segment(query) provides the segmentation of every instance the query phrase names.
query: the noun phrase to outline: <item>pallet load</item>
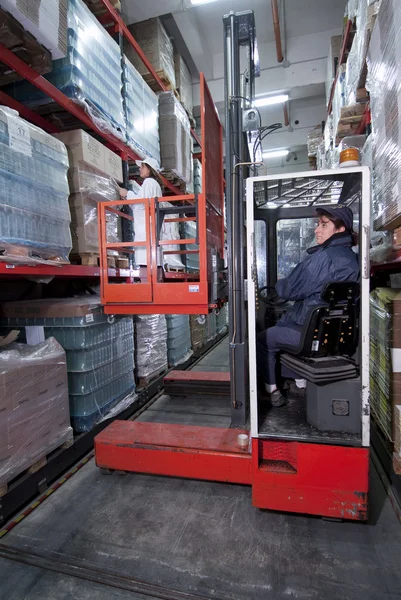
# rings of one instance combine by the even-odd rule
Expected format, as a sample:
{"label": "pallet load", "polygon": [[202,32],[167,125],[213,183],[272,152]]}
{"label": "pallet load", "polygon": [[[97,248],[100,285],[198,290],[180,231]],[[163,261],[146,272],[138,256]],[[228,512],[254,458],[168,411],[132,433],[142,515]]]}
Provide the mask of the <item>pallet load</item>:
{"label": "pallet load", "polygon": [[195,351],[203,347],[207,342],[207,323],[205,315],[190,315],[190,325],[191,341],[191,345],[194,351]]}
{"label": "pallet load", "polygon": [[383,0],[372,35],[368,55],[368,80],[367,84],[370,92],[370,103],[372,115],[373,155],[373,195],[375,220],[373,224],[375,230],[392,230],[401,225],[401,203],[400,196],[401,184],[400,141],[400,135],[398,123],[399,108],[401,101],[401,92],[398,82],[401,76],[398,41],[401,35],[401,6],[398,0]]}
{"label": "pallet load", "polygon": [[217,320],[216,315],[213,311],[207,315],[207,342],[211,341],[217,337]]}
{"label": "pallet load", "polygon": [[68,0],[50,0],[39,2],[36,0],[1,0],[1,6],[4,10],[9,12],[36,40],[51,52],[53,59],[63,59],[67,54],[67,12]]}
{"label": "pallet load", "polygon": [[224,305],[216,316],[216,330],[218,335],[222,335],[228,331],[228,306],[229,305],[225,304]]}
{"label": "pallet load", "polygon": [[[70,191],[69,202],[71,214],[71,225],[72,247],[71,258],[74,262],[78,259],[82,264],[87,265],[97,266],[99,255],[98,224],[98,216],[97,206],[99,202],[118,200],[119,196],[118,182],[122,182],[122,163],[120,158],[82,129],[54,135],[66,144],[70,166],[68,177]],[[116,243],[121,241],[121,233],[117,214],[107,213],[107,241]],[[108,250],[110,267],[116,266],[117,251]]]}
{"label": "pallet load", "polygon": [[1,414],[0,425],[0,497],[7,492],[8,484],[16,477],[28,469],[36,470],[46,463],[46,456],[59,447],[72,442],[72,430],[70,426],[66,361],[65,352],[55,339],[51,337],[40,344],[31,346],[13,343],[0,349],[0,410]]}
{"label": "pallet load", "polygon": [[164,92],[159,95],[159,122],[161,162],[167,177],[178,180],[182,184],[187,184],[191,182],[192,163],[190,124],[187,114],[175,96],[173,92]]}
{"label": "pallet load", "polygon": [[[169,37],[159,18],[154,18],[141,22],[130,25],[129,29],[142,50],[164,84],[172,88],[176,87],[174,59],[174,53],[173,46]],[[146,81],[155,91],[159,91],[159,87],[136,52],[126,39],[124,45],[124,52],[129,60]]]}
{"label": "pallet load", "polygon": [[158,314],[156,315],[137,315],[134,317],[135,321],[135,338],[136,360],[136,372],[140,387],[146,385],[153,379],[167,370],[168,366],[167,355],[167,325],[165,315]]}
{"label": "pallet load", "polygon": [[[52,68],[52,59],[50,51],[37,41],[11,14],[0,9],[0,43],[12,51],[18,57],[34,69],[37,73],[42,74],[48,73]],[[14,81],[21,79],[20,75],[11,69],[4,63],[0,63],[0,86],[3,86]]]}
{"label": "pallet load", "polygon": [[166,315],[167,325],[167,336],[168,362],[169,366],[177,366],[187,361],[192,355],[190,326],[189,321],[189,315]]}
{"label": "pallet load", "polygon": [[202,193],[202,165],[201,161],[197,159],[193,159],[193,174],[194,194],[198,194]]}
{"label": "pallet load", "polygon": [[68,388],[71,424],[76,432],[90,431],[116,404],[135,391],[134,372],[134,351],[132,318],[121,318],[113,320],[103,313],[99,298],[95,296],[85,296],[80,298],[35,300],[23,302],[4,303],[0,308],[1,314],[0,324],[4,327],[15,329],[21,329],[28,342],[32,336],[54,337],[67,353]]}
{"label": "pallet load", "polygon": [[124,106],[126,121],[127,144],[142,158],[149,157],[154,158],[160,165],[160,146],[158,122],[158,98],[156,95],[146,83],[140,74],[131,63],[126,56],[124,56],[123,67],[123,86]]}
{"label": "pallet load", "polygon": [[401,351],[401,289],[377,288],[371,293],[370,300],[371,315],[370,320],[370,395],[372,412],[382,431],[389,441],[395,441],[397,423],[394,411],[396,406],[401,404],[401,365],[400,361]]}
{"label": "pallet load", "polygon": [[1,157],[0,180],[0,252],[2,260],[19,263],[41,262],[45,260],[54,260],[60,262],[68,262],[68,257],[71,247],[70,222],[70,212],[68,204],[68,183],[67,179],[68,157],[64,144],[33,125],[21,119],[16,111],[0,106],[0,153]]}
{"label": "pallet load", "polygon": [[[83,107],[99,129],[109,132],[125,140],[125,120],[121,90],[122,86],[122,74],[120,48],[81,0],[68,0],[68,52],[65,58],[54,61],[52,72],[46,75],[46,79],[67,96]],[[57,112],[58,108],[49,97],[28,82],[20,82],[7,87],[7,92],[17,100],[31,108],[40,110],[42,114]]]}
{"label": "pallet load", "polygon": [[340,57],[342,44],[342,35],[338,35],[330,37],[329,49],[327,61],[326,77],[326,101],[327,105],[329,104],[331,93],[332,88],[336,75]]}
{"label": "pallet load", "polygon": [[189,117],[193,117],[193,107],[192,84],[192,79],[188,68],[183,58],[179,54],[175,54],[175,75],[177,91],[179,92],[180,100]]}

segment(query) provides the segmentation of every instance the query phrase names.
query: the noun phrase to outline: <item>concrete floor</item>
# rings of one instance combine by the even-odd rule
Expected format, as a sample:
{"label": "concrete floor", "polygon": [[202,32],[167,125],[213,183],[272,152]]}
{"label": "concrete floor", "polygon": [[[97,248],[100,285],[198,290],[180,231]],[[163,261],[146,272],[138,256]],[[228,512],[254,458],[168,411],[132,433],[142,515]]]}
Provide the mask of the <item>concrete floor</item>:
{"label": "concrete floor", "polygon": [[[100,473],[92,460],[0,541],[0,600],[40,600],[96,600],[180,598],[172,589],[191,594],[191,598],[202,597],[231,600],[285,600],[289,598],[308,600],[401,600],[401,527],[375,470],[371,469],[370,519],[368,524],[327,522],[317,518],[263,511],[252,508],[250,487],[133,474],[104,476]],[[112,587],[99,580],[95,583],[62,573],[66,563],[76,563],[95,575],[104,570],[114,574],[116,584],[126,585],[133,577],[171,591],[143,595]],[[4,547],[25,552],[29,560],[48,559],[56,572],[4,559]],[[151,412],[182,414],[182,406],[161,399]],[[205,412],[191,413],[199,417],[224,418],[223,404],[218,409],[209,404]]]}

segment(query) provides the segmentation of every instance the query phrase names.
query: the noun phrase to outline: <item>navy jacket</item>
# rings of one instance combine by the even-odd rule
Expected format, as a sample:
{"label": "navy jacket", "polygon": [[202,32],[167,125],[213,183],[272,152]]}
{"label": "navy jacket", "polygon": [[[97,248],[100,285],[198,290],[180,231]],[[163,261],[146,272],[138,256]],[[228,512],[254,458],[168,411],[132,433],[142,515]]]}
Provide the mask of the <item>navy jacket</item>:
{"label": "navy jacket", "polygon": [[321,303],[320,295],[326,284],[330,282],[341,282],[346,281],[359,282],[360,270],[358,256],[352,251],[352,236],[346,232],[334,235],[323,244],[310,248],[305,259],[293,269],[289,276],[277,282],[276,291],[283,300],[294,301],[293,306],[287,310],[277,325],[298,328],[302,326],[306,319],[308,312],[312,307]]}

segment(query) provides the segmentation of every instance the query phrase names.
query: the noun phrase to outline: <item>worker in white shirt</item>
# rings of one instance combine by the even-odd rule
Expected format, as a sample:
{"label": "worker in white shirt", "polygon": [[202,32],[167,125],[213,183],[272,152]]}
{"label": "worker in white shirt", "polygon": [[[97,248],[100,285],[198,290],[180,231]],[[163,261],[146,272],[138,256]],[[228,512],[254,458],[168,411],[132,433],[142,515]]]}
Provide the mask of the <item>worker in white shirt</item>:
{"label": "worker in white shirt", "polygon": [[160,184],[159,174],[160,170],[159,166],[156,160],[150,157],[146,157],[143,161],[137,160],[136,163],[140,169],[139,173],[143,181],[140,191],[136,194],[134,192],[128,191],[124,188],[119,188],[121,199],[130,199],[153,198],[162,196],[162,190]]}
{"label": "worker in white shirt", "polygon": [[[158,198],[162,197],[162,190],[159,182],[160,180],[159,175],[160,169],[156,160],[150,157],[145,157],[143,161],[137,160],[136,163],[140,169],[140,177],[144,180],[140,189],[137,193],[128,191],[124,188],[119,188],[121,198],[131,200],[138,199],[145,199]],[[146,231],[145,210],[144,205],[139,203],[132,206],[132,214],[134,218],[134,233],[136,242],[146,241]],[[150,259],[147,255],[146,247],[137,247],[135,251],[135,261],[136,265],[147,265]]]}

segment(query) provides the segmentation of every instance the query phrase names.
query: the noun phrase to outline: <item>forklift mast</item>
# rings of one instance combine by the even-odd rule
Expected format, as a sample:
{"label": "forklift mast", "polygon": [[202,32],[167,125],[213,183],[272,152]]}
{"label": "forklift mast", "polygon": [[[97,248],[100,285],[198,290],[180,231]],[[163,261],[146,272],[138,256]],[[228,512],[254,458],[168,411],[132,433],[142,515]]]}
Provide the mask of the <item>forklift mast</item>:
{"label": "forklift mast", "polygon": [[[230,367],[231,404],[231,427],[245,427],[249,409],[246,337],[245,280],[246,267],[245,260],[245,219],[244,180],[247,174],[245,167],[247,152],[242,123],[244,100],[247,106],[251,106],[254,100],[255,78],[260,75],[255,28],[254,14],[252,10],[236,13],[232,12],[223,17],[224,29],[225,80],[225,161],[227,213],[227,239],[229,282],[229,305]],[[246,89],[249,97],[244,97],[243,78],[247,81]],[[240,60],[246,50],[246,61]]]}

